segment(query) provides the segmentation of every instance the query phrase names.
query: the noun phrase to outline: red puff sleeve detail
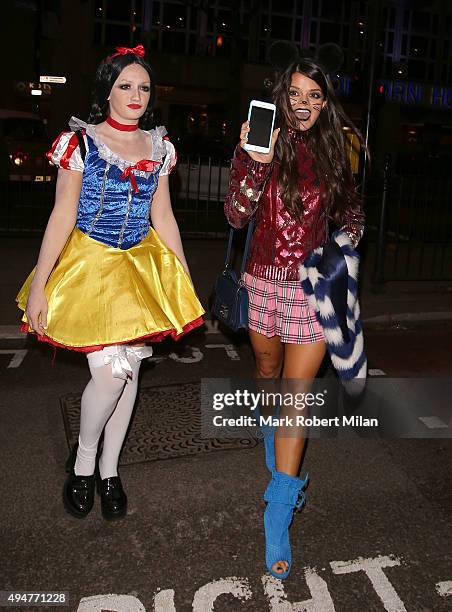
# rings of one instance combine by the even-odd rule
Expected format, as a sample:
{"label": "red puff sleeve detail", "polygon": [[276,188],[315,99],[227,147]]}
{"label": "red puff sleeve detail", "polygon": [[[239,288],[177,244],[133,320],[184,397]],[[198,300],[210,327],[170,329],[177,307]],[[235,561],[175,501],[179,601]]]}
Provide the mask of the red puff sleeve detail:
{"label": "red puff sleeve detail", "polygon": [[80,154],[79,141],[77,135],[73,132],[62,132],[54,141],[51,148],[46,154],[47,157],[55,166],[69,170],[74,170],[83,172],[84,168],[84,164]]}

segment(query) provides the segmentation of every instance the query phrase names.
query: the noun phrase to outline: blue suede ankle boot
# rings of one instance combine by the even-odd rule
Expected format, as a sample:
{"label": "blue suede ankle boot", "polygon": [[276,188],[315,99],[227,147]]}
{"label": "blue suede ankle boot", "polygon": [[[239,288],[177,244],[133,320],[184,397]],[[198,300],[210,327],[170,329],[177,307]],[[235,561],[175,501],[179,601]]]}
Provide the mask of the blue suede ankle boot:
{"label": "blue suede ankle boot", "polygon": [[[263,418],[259,409],[256,409],[256,415],[263,438],[265,450],[265,459],[267,468],[271,474],[276,470],[274,441],[276,426],[269,424],[262,424],[261,420]],[[277,407],[271,417],[275,417],[279,416],[279,407]]]}
{"label": "blue suede ankle boot", "polygon": [[272,425],[261,425],[260,427],[263,437],[265,452],[265,460],[267,468],[271,473],[276,470],[274,441],[275,433],[276,428]]}
{"label": "blue suede ankle boot", "polygon": [[[308,473],[303,479],[290,476],[285,473],[273,470],[271,480],[264,494],[264,499],[267,503],[264,519],[266,542],[266,563],[268,571],[275,577],[279,579],[284,579],[288,577],[291,569],[292,559],[289,535],[289,528],[292,522],[294,509],[301,510],[305,504],[305,496],[304,492],[308,483]],[[279,573],[274,571],[272,567],[277,561],[285,561],[289,564],[287,571]]]}

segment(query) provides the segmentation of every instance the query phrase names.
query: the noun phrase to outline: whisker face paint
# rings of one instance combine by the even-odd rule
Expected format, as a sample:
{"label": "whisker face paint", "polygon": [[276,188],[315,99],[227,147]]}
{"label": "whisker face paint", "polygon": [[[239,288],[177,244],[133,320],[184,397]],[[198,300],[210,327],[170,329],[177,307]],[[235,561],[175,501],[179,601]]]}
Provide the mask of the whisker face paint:
{"label": "whisker face paint", "polygon": [[317,120],[322,109],[326,103],[324,94],[317,83],[312,79],[301,73],[296,72],[292,75],[291,84],[288,93],[291,110],[291,122],[297,130],[307,130],[311,128]]}

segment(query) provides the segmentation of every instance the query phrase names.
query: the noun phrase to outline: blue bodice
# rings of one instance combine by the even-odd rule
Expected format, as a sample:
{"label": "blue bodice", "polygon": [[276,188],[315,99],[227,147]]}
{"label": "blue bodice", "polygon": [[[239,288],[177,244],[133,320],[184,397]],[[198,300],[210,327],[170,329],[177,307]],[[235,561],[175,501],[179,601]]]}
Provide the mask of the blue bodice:
{"label": "blue bodice", "polygon": [[[60,133],[47,155],[50,161],[58,167],[83,172],[82,185],[77,214],[76,227],[95,240],[115,248],[128,249],[143,240],[150,230],[150,211],[154,194],[157,188],[159,177],[170,173],[176,162],[175,147],[165,138],[166,130],[162,125],[148,132],[152,146],[152,160],[142,160],[137,164],[122,159],[107,147],[98,137],[95,125],[86,123],[72,116],[69,125],[73,131]],[[83,135],[87,155],[82,159],[78,138],[76,132]]]}
{"label": "blue bodice", "polygon": [[148,233],[150,225],[149,216],[153,196],[157,187],[159,174],[163,163],[156,165],[153,172],[134,171],[135,180],[139,192],[135,191],[129,178],[121,178],[123,170],[118,166],[100,157],[98,148],[91,137],[87,135],[88,148],[84,163],[84,168],[82,186],[78,209],[76,225],[80,230],[94,239],[107,245],[123,249],[127,249],[141,241]]}

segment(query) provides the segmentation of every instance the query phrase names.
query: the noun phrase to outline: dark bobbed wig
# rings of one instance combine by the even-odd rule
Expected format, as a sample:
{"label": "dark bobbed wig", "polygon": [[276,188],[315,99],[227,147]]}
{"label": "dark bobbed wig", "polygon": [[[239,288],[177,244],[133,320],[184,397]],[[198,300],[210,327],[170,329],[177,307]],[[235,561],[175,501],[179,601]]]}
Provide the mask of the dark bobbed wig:
{"label": "dark bobbed wig", "polygon": [[139,128],[147,130],[153,128],[153,107],[155,99],[155,79],[153,71],[147,62],[141,57],[133,53],[128,53],[124,55],[118,55],[110,59],[106,58],[99,65],[96,73],[91,107],[88,119],[88,123],[97,124],[105,120],[108,115],[108,109],[109,107],[108,98],[115,82],[124,68],[129,65],[134,64],[138,64],[148,72],[150,80],[150,97],[148,105],[145,112],[139,120]]}
{"label": "dark bobbed wig", "polygon": [[273,90],[273,99],[277,109],[277,122],[281,129],[276,145],[276,160],[280,163],[278,180],[283,201],[292,216],[301,219],[303,215],[303,205],[299,192],[299,175],[294,141],[290,138],[289,129],[296,129],[297,121],[291,106],[288,93],[290,88],[292,75],[298,72],[315,81],[322,91],[326,104],[322,109],[316,122],[310,129],[303,132],[304,139],[313,157],[314,170],[324,184],[323,203],[329,216],[339,225],[342,221],[344,211],[360,199],[355,187],[349,159],[346,150],[346,142],[343,127],[348,127],[358,138],[363,147],[364,142],[360,132],[346,114],[338,100],[330,80],[320,66],[310,58],[300,58],[277,76]]}

